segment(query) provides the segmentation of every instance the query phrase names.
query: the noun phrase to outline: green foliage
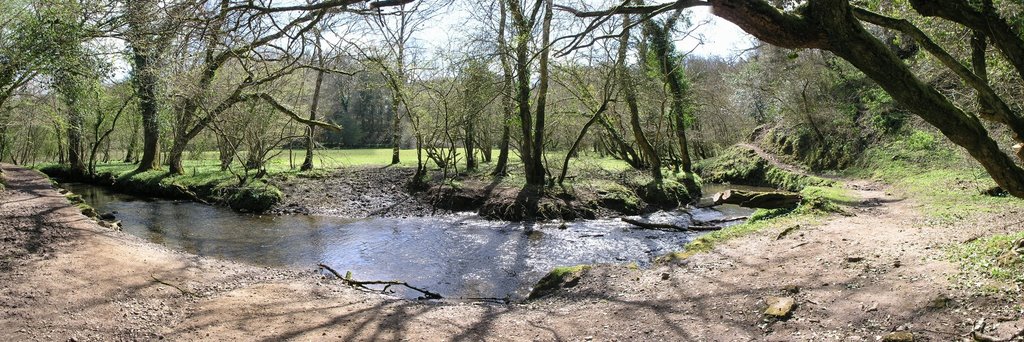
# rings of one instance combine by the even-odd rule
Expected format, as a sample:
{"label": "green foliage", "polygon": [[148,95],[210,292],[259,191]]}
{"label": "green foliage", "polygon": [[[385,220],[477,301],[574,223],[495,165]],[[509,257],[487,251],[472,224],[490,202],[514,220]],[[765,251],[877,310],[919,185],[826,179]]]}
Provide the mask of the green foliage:
{"label": "green foliage", "polygon": [[[710,251],[719,243],[765,230],[780,227],[813,223],[833,213],[839,213],[844,212],[837,202],[851,203],[855,199],[842,188],[813,186],[800,192],[804,199],[796,209],[757,209],[746,222],[706,234],[685,245],[686,252],[691,254]],[[667,258],[677,258],[682,256],[678,254]]]}
{"label": "green foliage", "polygon": [[755,210],[748,220],[749,224],[750,223],[767,220],[785,215],[793,211],[793,209],[785,208],[779,208],[775,209],[759,209]]}
{"label": "green foliage", "polygon": [[919,130],[914,130],[911,134],[906,140],[906,146],[912,150],[919,151],[933,150],[936,146],[936,141],[935,137],[927,132]]}
{"label": "green foliage", "polygon": [[952,149],[949,145],[937,143],[931,149],[921,149],[909,139],[895,141],[877,146],[866,151],[865,157],[859,165],[846,171],[847,176],[861,178],[873,178],[893,185],[896,191],[915,197],[923,207],[923,211],[932,223],[953,223],[979,214],[1004,211],[1020,205],[1020,199],[988,196],[982,193],[995,185],[984,169],[962,152]]}
{"label": "green foliage", "polygon": [[587,183],[593,187],[598,195],[597,204],[603,207],[611,209],[621,213],[630,214],[636,214],[641,212],[641,203],[635,192],[618,183],[610,181],[594,180]]}
{"label": "green foliage", "polygon": [[829,201],[846,205],[852,205],[857,203],[858,199],[849,193],[846,189],[836,186],[806,186],[800,193],[805,197],[813,197],[822,198]]}
{"label": "green foliage", "polygon": [[729,240],[760,232],[764,230],[790,226],[798,224],[804,225],[813,223],[819,221],[823,216],[819,213],[808,212],[787,214],[783,212],[773,211],[761,211],[759,219],[755,220],[752,219],[745,223],[727,227],[721,230],[711,232],[701,236],[685,245],[685,251],[689,254],[707,252],[711,250],[719,244]]}
{"label": "green foliage", "polygon": [[901,130],[909,117],[907,113],[895,109],[895,105],[893,100],[890,95],[878,87],[874,87],[863,93],[861,97],[861,101],[865,106],[869,115],[869,122],[872,128],[884,134],[892,134]]}

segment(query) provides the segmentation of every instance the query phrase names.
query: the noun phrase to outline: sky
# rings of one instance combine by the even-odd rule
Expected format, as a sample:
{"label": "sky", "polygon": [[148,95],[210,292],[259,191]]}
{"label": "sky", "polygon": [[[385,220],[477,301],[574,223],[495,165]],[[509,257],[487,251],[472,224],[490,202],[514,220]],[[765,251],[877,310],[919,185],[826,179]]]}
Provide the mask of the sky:
{"label": "sky", "polygon": [[[711,13],[710,7],[702,6],[688,8],[692,24],[701,24],[690,36],[677,40],[677,51],[684,52],[691,52],[699,56],[716,56],[731,59],[755,45],[755,39],[730,22],[715,16]],[[469,18],[464,9],[458,9],[441,15],[437,20],[427,24],[415,37],[426,45],[428,50],[444,49],[450,42],[451,36],[462,34],[461,30]]]}
{"label": "sky", "polygon": [[[712,14],[709,7],[700,6],[688,9],[692,23],[701,25],[690,36],[677,40],[677,51],[684,52],[690,52],[695,55],[708,57],[715,56],[731,60],[756,44],[755,39],[733,24]],[[436,21],[417,34],[417,38],[428,45],[427,50],[443,49],[445,44],[450,44],[450,36],[461,34],[460,29],[469,18],[468,14],[457,10],[442,15],[440,20]],[[127,78],[130,67],[125,60],[114,60],[115,68],[114,79],[121,80]],[[122,48],[124,43],[118,42]]]}
{"label": "sky", "polygon": [[703,37],[703,45],[697,46],[700,42],[697,38],[688,37],[677,43],[678,51],[688,51],[693,50],[694,54],[705,56],[717,56],[730,59],[743,51],[752,47],[756,44],[755,39],[732,23],[711,14],[709,7],[697,7],[689,9],[693,23],[707,22],[694,33]]}

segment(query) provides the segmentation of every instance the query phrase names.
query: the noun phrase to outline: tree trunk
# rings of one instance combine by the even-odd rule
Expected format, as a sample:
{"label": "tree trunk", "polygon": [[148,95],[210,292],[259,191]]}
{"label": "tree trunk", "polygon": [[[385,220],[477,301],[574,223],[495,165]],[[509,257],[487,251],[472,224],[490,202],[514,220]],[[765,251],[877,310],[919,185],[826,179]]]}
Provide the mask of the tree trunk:
{"label": "tree trunk", "polygon": [[[314,140],[315,125],[311,124],[307,126],[306,135],[306,151],[304,160],[300,168],[300,171],[308,171],[313,169],[313,154],[315,145]],[[324,76],[324,70],[318,70],[312,100],[310,111],[309,120],[316,120],[320,96],[321,88]]]}
{"label": "tree trunk", "polygon": [[466,123],[466,135],[464,141],[464,145],[466,156],[466,171],[474,171],[478,165],[475,156],[475,123],[474,125],[475,118],[469,118]]}
{"label": "tree trunk", "polygon": [[[570,159],[576,155],[579,148],[589,129],[599,118],[606,111],[608,102],[610,100],[606,100],[595,112],[591,118],[585,124],[571,146],[563,161],[562,168],[559,176],[557,182],[560,186],[564,181],[566,177]],[[609,76],[614,78],[614,74]]]}
{"label": "tree trunk", "polygon": [[138,130],[139,126],[133,122],[132,126],[132,130],[130,134],[128,147],[126,149],[126,154],[123,162],[128,163],[135,163],[135,151],[139,134]]}
{"label": "tree trunk", "polygon": [[647,161],[653,178],[656,183],[662,182],[663,178],[661,167],[661,161],[660,157],[647,138],[644,132],[641,124],[636,91],[630,74],[626,64],[626,57],[628,50],[628,44],[630,36],[628,33],[631,26],[631,21],[629,16],[623,16],[623,33],[620,37],[616,64],[618,69],[617,75],[630,115],[630,124],[636,141],[640,149],[642,157]]}
{"label": "tree trunk", "polygon": [[159,168],[160,144],[160,124],[158,115],[156,66],[154,65],[156,56],[139,47],[132,45],[134,66],[133,71],[133,83],[136,89],[136,93],[139,98],[139,106],[142,118],[143,136],[143,150],[136,172],[142,172]]}
{"label": "tree trunk", "polygon": [[829,23],[829,28],[836,36],[843,37],[842,41],[830,45],[828,49],[847,60],[875,81],[895,99],[926,121],[937,128],[954,143],[966,149],[988,172],[998,184],[1016,197],[1024,197],[1024,171],[1011,158],[1001,151],[997,143],[993,140],[977,118],[962,111],[932,87],[920,81],[898,57],[872,36],[854,18],[847,9],[846,14]]}
{"label": "tree trunk", "polygon": [[[543,185],[543,170],[541,164],[541,157],[535,154],[534,126],[530,103],[531,93],[529,44],[531,35],[532,25],[525,17],[518,1],[507,0],[507,6],[513,17],[517,35],[515,53],[516,91],[515,97],[522,131],[522,140],[520,146],[520,154],[524,168],[524,175],[528,186]],[[547,78],[545,74],[542,79],[546,85]],[[542,108],[539,104],[537,109]],[[546,58],[542,59],[546,62]]]}
{"label": "tree trunk", "polygon": [[507,173],[507,169],[509,154],[511,123],[514,103],[512,94],[513,78],[513,73],[508,56],[508,48],[506,40],[507,14],[505,0],[499,0],[500,21],[498,35],[498,53],[502,68],[503,74],[503,99],[502,135],[499,144],[499,153],[497,162],[491,175],[498,176],[505,176]]}
{"label": "tree trunk", "polygon": [[674,121],[675,130],[679,151],[679,160],[683,170],[689,174],[692,170],[692,163],[690,155],[686,131],[686,125],[687,117],[691,115],[687,101],[687,93],[689,86],[685,81],[680,57],[674,55],[674,42],[671,38],[671,30],[675,20],[669,20],[665,23],[665,27],[660,27],[655,21],[647,20],[644,24],[644,31],[649,40],[662,75],[667,83],[671,98],[671,116]]}
{"label": "tree trunk", "polygon": [[[57,154],[58,164],[64,164],[66,160],[66,155],[64,152],[64,145],[62,137],[65,136],[58,121],[55,120],[53,123],[55,136],[56,136]],[[26,160],[26,156],[29,149],[27,145],[21,158],[23,162]]]}
{"label": "tree trunk", "polygon": [[400,153],[401,135],[401,118],[398,97],[392,99],[393,116],[392,123],[392,137],[391,141],[392,149],[392,155],[391,164],[400,164]]}
{"label": "tree trunk", "polygon": [[[7,156],[9,152],[9,141],[7,135],[8,125],[5,123],[0,125],[0,162],[2,162]],[[7,118],[4,118],[3,121],[7,122]]]}
{"label": "tree trunk", "polygon": [[83,122],[84,120],[80,108],[75,108],[79,105],[73,100],[68,102],[68,125],[67,129],[68,143],[68,163],[73,174],[85,174],[86,169],[82,143]]}
{"label": "tree trunk", "polygon": [[618,158],[626,161],[629,165],[635,169],[645,169],[647,165],[640,157],[634,148],[628,144],[615,127],[608,121],[606,116],[602,115],[598,118],[598,122],[605,130],[614,143],[611,147],[616,149],[608,148],[609,152],[613,154]]}
{"label": "tree trunk", "polygon": [[553,0],[544,0],[544,14],[542,26],[542,38],[540,46],[543,49],[540,55],[539,62],[539,82],[537,90],[537,107],[535,111],[534,142],[532,146],[533,150],[532,156],[534,160],[532,169],[528,170],[527,179],[527,184],[532,185],[543,186],[545,182],[545,178],[547,174],[543,161],[543,152],[544,150],[547,100],[549,81],[549,69],[551,24],[553,16]]}

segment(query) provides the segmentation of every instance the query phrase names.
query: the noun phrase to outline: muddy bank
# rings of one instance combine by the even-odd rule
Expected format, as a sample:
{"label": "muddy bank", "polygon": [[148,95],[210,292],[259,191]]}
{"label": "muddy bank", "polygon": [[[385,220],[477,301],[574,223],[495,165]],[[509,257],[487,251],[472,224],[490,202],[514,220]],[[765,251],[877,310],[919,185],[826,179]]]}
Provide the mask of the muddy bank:
{"label": "muddy bank", "polygon": [[464,176],[455,181],[441,179],[435,174],[424,189],[413,189],[409,183],[414,173],[413,169],[394,166],[386,167],[348,167],[310,174],[281,174],[250,181],[244,186],[227,185],[217,180],[199,184],[182,184],[173,180],[171,175],[155,171],[117,175],[109,172],[100,172],[94,175],[71,173],[66,167],[51,166],[40,169],[47,175],[63,182],[76,182],[110,187],[126,194],[168,199],[181,199],[216,205],[224,205],[241,212],[332,216],[349,218],[392,217],[396,218],[447,215],[456,212],[475,212],[486,218],[509,221],[594,219],[653,212],[658,210],[671,209],[694,202],[701,195],[699,185],[691,179],[667,176],[663,183],[644,182],[646,174],[640,171],[625,171],[614,175],[588,176],[587,182],[539,189],[505,184],[502,180],[483,175]]}
{"label": "muddy bank", "polygon": [[269,212],[277,214],[301,214],[355,218],[374,217],[408,217],[450,214],[450,211],[434,207],[422,196],[409,191],[407,182],[414,175],[414,169],[398,167],[367,167],[365,168],[342,168],[334,171],[327,175],[314,178],[302,177],[272,178],[270,182],[282,191],[282,199]]}
{"label": "muddy bank", "polygon": [[539,220],[570,220],[604,218],[645,213],[674,208],[691,202],[700,197],[699,188],[668,180],[661,187],[653,187],[646,184],[636,184],[635,179],[643,179],[639,171],[627,171],[608,179],[595,179],[594,183],[580,184],[563,187],[550,187],[544,190],[512,186],[486,176],[464,177],[455,182],[432,179],[426,189],[412,190],[407,184],[414,173],[414,169],[397,167],[371,168],[343,168],[325,176],[314,178],[296,177],[284,179],[274,179],[270,182],[282,190],[284,199],[269,212],[280,214],[307,214],[357,218],[368,217],[401,217],[443,215],[459,212],[475,212],[486,218],[510,221]]}

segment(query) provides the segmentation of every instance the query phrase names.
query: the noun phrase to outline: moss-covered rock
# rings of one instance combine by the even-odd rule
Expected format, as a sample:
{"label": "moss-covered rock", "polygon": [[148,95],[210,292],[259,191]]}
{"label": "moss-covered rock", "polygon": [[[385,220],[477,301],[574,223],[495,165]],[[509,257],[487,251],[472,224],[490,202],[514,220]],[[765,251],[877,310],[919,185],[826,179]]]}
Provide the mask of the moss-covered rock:
{"label": "moss-covered rock", "polygon": [[534,287],[529,294],[528,299],[536,299],[544,297],[554,293],[558,290],[564,288],[569,288],[577,285],[582,276],[592,267],[588,265],[579,265],[575,266],[556,267],[541,279]]}
{"label": "moss-covered rock", "polygon": [[99,216],[98,212],[92,207],[88,205],[83,203],[80,203],[76,205],[80,210],[82,214],[86,216],[91,218],[95,218]]}
{"label": "moss-covered rock", "polygon": [[[848,134],[826,135],[823,141],[814,131],[803,126],[791,127],[781,127],[777,126],[766,130],[757,141],[759,145],[776,154],[787,156],[815,171],[843,169],[853,164],[861,155],[868,145],[868,137],[861,134]],[[860,132],[859,130],[854,130],[847,133]]]}

